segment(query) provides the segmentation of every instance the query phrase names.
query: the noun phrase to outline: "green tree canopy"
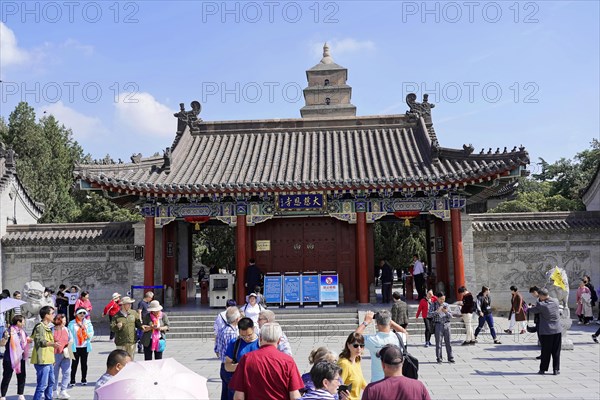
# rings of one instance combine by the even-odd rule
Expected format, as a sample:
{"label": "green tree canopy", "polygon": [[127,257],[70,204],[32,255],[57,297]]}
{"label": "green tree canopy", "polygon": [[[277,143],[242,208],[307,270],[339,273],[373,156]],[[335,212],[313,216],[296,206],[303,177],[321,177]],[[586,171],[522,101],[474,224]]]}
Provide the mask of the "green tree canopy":
{"label": "green tree canopy", "polygon": [[37,121],[34,109],[25,102],[20,102],[9,117],[8,124],[0,118],[0,139],[7,147],[11,147],[17,155],[16,160],[17,173],[21,181],[35,201],[44,203],[45,210],[40,222],[52,223],[105,221],[135,221],[141,219],[140,215],[118,207],[107,199],[95,194],[84,194],[73,190],[73,169],[75,164],[84,160],[91,161],[91,157],[83,155],[83,149],[73,138],[73,132],[63,125],[52,115],[43,117]]}
{"label": "green tree canopy", "polygon": [[424,258],[426,254],[426,245],[425,230],[421,229],[416,223],[409,226],[404,226],[403,221],[398,220],[396,221],[381,221],[374,224],[374,249],[376,262],[383,259],[389,262],[392,267],[407,269],[411,263],[413,254],[418,254],[420,258]]}
{"label": "green tree canopy", "polygon": [[516,199],[502,203],[488,212],[494,213],[570,211],[584,210],[585,206],[581,200],[582,193],[587,187],[593,178],[600,163],[600,143],[596,138],[591,141],[590,148],[576,154],[574,160],[562,158],[551,165],[540,157],[541,172],[529,178],[520,178]]}

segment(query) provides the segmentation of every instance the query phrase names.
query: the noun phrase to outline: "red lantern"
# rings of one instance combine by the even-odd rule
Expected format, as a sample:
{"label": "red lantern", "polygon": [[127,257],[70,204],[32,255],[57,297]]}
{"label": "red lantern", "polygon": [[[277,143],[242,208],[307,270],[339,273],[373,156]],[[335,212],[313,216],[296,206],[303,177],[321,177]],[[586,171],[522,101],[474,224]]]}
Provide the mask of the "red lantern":
{"label": "red lantern", "polygon": [[404,219],[404,226],[408,227],[409,225],[410,227],[410,219],[417,217],[420,215],[420,210],[409,210],[405,211],[398,211],[394,212],[394,214],[397,218]]}
{"label": "red lantern", "polygon": [[191,223],[195,223],[195,230],[200,230],[200,224],[207,222],[211,218],[208,216],[187,216],[183,219],[187,222]]}

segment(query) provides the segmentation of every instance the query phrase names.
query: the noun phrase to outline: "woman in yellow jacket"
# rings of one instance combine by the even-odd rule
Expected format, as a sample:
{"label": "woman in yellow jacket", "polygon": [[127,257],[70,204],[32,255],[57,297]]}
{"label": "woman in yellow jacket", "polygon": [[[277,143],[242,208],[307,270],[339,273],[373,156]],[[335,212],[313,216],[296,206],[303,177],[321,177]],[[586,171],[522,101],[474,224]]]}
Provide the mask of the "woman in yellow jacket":
{"label": "woman in yellow jacket", "polygon": [[359,400],[361,397],[361,392],[368,385],[363,375],[360,362],[362,353],[364,352],[365,342],[363,335],[358,333],[353,332],[348,336],[343,350],[340,354],[338,364],[342,370],[340,377],[345,385],[352,385],[351,390],[350,388],[348,399],[353,400]]}
{"label": "woman in yellow jacket", "polygon": [[54,308],[50,306],[45,306],[41,308],[39,314],[42,321],[35,326],[32,336],[34,346],[31,357],[31,364],[33,364],[36,370],[37,384],[33,400],[41,400],[43,396],[48,399],[52,399],[52,392],[55,380],[53,365],[55,361],[54,352],[59,345],[55,343],[53,334],[50,325],[54,317]]}

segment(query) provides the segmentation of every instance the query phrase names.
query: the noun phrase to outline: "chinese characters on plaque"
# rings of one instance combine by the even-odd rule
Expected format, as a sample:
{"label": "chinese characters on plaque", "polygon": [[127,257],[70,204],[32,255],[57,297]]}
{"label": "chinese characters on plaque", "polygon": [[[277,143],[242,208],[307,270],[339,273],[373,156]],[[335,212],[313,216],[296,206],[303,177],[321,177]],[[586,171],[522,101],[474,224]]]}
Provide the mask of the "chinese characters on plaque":
{"label": "chinese characters on plaque", "polygon": [[324,195],[321,193],[315,193],[313,194],[299,194],[279,195],[277,203],[279,210],[319,210],[324,208]]}

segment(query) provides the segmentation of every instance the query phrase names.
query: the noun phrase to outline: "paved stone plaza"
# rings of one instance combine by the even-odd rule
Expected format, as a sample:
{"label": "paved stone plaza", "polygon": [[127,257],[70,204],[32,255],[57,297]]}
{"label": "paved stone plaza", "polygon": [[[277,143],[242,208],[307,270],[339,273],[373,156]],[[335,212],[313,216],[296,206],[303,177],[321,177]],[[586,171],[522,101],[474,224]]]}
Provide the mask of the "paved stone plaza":
{"label": "paved stone plaza", "polygon": [[[561,376],[543,375],[537,375],[539,362],[533,358],[539,354],[534,334],[512,335],[500,334],[503,345],[493,345],[489,332],[483,332],[479,338],[480,343],[475,346],[459,346],[463,339],[459,337],[453,338],[455,356],[457,363],[453,365],[446,362],[440,365],[435,362],[434,348],[423,348],[423,337],[411,337],[409,351],[420,360],[420,378],[428,388],[433,399],[595,399],[600,398],[600,345],[592,342],[591,335],[599,326],[595,324],[588,326],[574,326],[569,335],[575,345],[575,350],[561,352]],[[219,363],[213,352],[213,340],[169,340],[165,357],[173,357],[198,373],[208,378],[210,399],[218,399],[220,392]],[[93,399],[93,383],[105,370],[106,356],[114,347],[105,333],[96,336],[93,353],[90,357],[88,377],[89,386],[83,387],[78,385],[69,391],[73,399]],[[325,345],[337,353],[342,349],[344,339],[340,337],[291,339],[295,358],[301,373],[308,371],[308,354],[313,347]],[[32,366],[28,364],[27,375],[26,398],[31,400],[35,387],[35,373]],[[362,366],[366,380],[370,377],[370,358],[367,353]],[[16,380],[14,376],[6,399],[16,399]],[[507,319],[497,318],[497,324],[500,332],[506,327]],[[106,333],[105,327],[99,327],[98,331]]]}

